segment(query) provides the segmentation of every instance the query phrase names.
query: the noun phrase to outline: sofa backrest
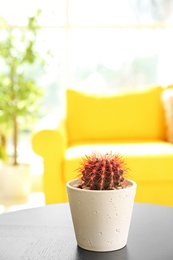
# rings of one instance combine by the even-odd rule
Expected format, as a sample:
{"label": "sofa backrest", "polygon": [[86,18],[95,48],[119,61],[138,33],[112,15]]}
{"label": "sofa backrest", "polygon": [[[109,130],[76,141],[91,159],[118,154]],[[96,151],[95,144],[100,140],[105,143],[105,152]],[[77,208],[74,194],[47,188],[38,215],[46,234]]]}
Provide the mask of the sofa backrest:
{"label": "sofa backrest", "polygon": [[67,127],[69,143],[94,141],[95,142],[100,141],[122,140],[155,139],[163,139],[165,134],[164,131],[164,117],[163,108],[161,100],[162,87],[158,86],[145,90],[106,96],[104,95],[98,95],[90,94],[68,89],[67,92]]}

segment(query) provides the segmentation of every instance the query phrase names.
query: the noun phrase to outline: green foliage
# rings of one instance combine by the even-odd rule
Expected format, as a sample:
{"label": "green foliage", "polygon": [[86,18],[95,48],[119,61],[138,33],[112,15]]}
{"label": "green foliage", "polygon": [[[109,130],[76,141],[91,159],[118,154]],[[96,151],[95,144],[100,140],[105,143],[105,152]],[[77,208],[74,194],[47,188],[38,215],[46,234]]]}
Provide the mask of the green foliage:
{"label": "green foliage", "polygon": [[28,23],[26,28],[21,28],[11,27],[5,19],[1,18],[1,23],[6,29],[1,31],[0,48],[0,62],[2,68],[0,72],[0,135],[3,130],[4,125],[9,128],[12,128],[13,133],[14,147],[14,164],[17,164],[17,156],[16,152],[17,146],[18,129],[18,125],[19,119],[25,120],[32,119],[37,115],[40,97],[43,95],[42,89],[37,85],[32,72],[35,64],[39,64],[42,69],[45,64],[45,62],[39,54],[36,48],[37,35],[39,28],[37,20],[41,11],[38,11],[34,17],[28,17]]}
{"label": "green foliage", "polygon": [[6,141],[5,134],[4,136],[1,132],[0,137],[0,159],[4,161],[7,161],[8,158],[6,150]]}
{"label": "green foliage", "polygon": [[0,159],[4,161],[7,161],[7,156],[8,158],[5,148],[2,146],[0,146]]}

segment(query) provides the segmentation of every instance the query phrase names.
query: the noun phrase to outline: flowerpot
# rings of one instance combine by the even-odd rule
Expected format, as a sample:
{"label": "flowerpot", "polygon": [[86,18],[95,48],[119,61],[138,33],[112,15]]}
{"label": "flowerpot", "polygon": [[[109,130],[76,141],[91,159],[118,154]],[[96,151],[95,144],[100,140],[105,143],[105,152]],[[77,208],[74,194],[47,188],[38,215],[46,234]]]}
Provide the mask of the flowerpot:
{"label": "flowerpot", "polygon": [[11,203],[14,199],[14,201],[25,202],[28,198],[31,188],[31,181],[30,170],[29,165],[22,164],[15,166],[3,163],[1,164],[0,165],[0,200],[5,201],[3,202],[8,203],[9,200]]}
{"label": "flowerpot", "polygon": [[87,250],[103,252],[104,251],[112,251],[120,249],[126,246],[128,237],[129,230],[133,208],[134,203],[134,199],[136,191],[136,183],[132,181],[128,181],[128,187],[123,189],[115,190],[89,190],[77,188],[79,180],[72,180],[66,184],[72,218],[76,237],[77,243],[80,247]]}

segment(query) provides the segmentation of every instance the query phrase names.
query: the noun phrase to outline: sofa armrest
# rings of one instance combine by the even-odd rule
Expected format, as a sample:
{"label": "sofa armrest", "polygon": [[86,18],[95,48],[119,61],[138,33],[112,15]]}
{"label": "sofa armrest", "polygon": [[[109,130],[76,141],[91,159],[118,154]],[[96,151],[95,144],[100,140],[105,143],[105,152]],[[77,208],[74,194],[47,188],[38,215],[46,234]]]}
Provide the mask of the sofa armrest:
{"label": "sofa armrest", "polygon": [[65,120],[60,119],[55,115],[49,115],[44,118],[37,124],[32,136],[31,140],[33,151],[39,155],[43,158],[44,171],[43,178],[43,187],[45,195],[46,204],[50,204],[64,201],[66,197],[65,190],[64,186],[63,167],[64,156],[67,145],[67,141],[66,127]]}
{"label": "sofa armrest", "polygon": [[56,156],[64,157],[64,152],[67,146],[67,136],[66,131],[65,120],[64,120],[60,118],[59,119],[57,115],[48,115],[38,122],[33,132],[31,141],[33,150],[42,157],[44,158],[51,155],[52,156]]}

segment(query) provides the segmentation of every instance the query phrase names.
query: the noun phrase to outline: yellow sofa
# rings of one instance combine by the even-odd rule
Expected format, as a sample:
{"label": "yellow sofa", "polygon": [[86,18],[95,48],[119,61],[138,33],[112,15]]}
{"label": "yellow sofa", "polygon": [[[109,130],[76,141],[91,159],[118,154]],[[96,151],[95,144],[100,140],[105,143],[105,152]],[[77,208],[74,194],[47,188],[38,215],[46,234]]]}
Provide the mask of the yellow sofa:
{"label": "yellow sofa", "polygon": [[60,119],[57,115],[48,116],[39,122],[32,136],[32,146],[34,151],[43,158],[44,166],[43,182],[46,201],[47,204],[67,201],[66,189],[65,185],[67,181],[76,177],[77,173],[75,170],[78,166],[81,156],[95,151],[112,152],[121,154],[125,159],[130,170],[128,178],[134,180],[138,183],[136,198],[136,202],[152,203],[173,206],[173,144],[169,143],[166,138],[166,130],[165,113],[161,97],[163,89],[160,85],[144,90],[105,96],[84,93],[68,89],[66,95],[66,115],[64,119]]}

